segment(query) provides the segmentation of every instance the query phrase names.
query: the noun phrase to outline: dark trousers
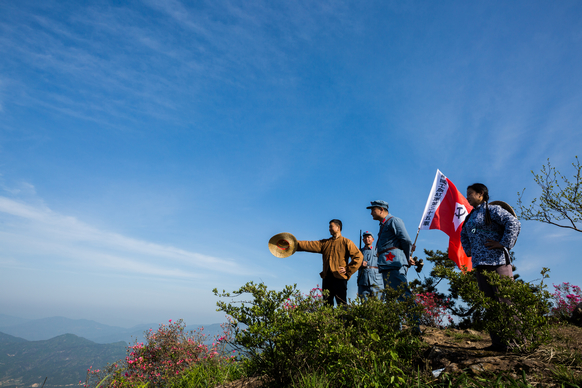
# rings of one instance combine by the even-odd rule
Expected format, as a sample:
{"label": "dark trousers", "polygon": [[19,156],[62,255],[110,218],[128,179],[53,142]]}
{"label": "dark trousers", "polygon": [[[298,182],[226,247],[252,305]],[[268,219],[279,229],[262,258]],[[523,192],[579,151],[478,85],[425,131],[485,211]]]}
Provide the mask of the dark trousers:
{"label": "dark trousers", "polygon": [[330,271],[324,279],[323,277],[322,286],[322,290],[328,290],[329,294],[325,302],[331,306],[335,305],[334,304],[334,297],[338,306],[347,304],[347,280],[343,279],[339,279],[333,276]]}
{"label": "dark trousers", "polygon": [[[512,267],[510,263],[506,265],[494,266],[476,266],[476,276],[479,289],[488,297],[500,302],[511,304],[511,300],[498,297],[498,287],[489,284],[484,274],[486,272],[495,272],[501,276],[513,277]],[[502,346],[506,346],[507,344],[503,342],[496,332],[490,332],[491,341],[493,345]],[[487,319],[495,319],[495,317],[487,316]]]}

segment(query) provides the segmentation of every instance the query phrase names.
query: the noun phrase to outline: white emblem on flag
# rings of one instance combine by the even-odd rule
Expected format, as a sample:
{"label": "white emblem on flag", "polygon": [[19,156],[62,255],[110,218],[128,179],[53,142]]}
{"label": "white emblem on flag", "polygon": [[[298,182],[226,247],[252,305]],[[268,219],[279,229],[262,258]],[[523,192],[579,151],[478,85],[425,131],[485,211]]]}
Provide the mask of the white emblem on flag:
{"label": "white emblem on flag", "polygon": [[453,218],[453,222],[455,227],[455,231],[457,230],[459,226],[463,223],[468,214],[467,210],[463,204],[456,203],[456,207],[455,212]]}

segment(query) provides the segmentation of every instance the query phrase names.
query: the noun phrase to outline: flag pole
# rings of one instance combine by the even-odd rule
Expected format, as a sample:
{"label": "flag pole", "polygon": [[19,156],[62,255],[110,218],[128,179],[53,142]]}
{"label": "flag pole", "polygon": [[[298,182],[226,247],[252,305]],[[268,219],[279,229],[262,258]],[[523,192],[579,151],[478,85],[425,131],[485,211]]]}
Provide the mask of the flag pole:
{"label": "flag pole", "polygon": [[412,245],[411,252],[412,254],[415,251],[416,247],[417,238],[418,238],[420,230],[420,226],[419,225],[415,239]]}

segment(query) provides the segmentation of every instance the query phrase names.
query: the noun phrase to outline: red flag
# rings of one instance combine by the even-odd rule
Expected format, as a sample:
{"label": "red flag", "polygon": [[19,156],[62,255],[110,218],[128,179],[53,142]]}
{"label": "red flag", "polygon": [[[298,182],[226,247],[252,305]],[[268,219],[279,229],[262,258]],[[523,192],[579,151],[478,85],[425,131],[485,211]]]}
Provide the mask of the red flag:
{"label": "red flag", "polygon": [[472,268],[471,260],[465,253],[461,244],[460,233],[465,219],[473,208],[450,180],[438,170],[420,223],[419,229],[438,229],[446,233],[449,237],[449,258],[455,262],[460,269],[465,265],[470,272]]}

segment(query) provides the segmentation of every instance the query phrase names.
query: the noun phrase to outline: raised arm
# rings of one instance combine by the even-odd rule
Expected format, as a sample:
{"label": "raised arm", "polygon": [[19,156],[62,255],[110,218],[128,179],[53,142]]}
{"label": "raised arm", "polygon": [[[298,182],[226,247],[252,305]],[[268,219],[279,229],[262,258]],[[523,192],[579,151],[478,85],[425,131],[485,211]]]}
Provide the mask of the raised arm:
{"label": "raised arm", "polygon": [[317,253],[321,253],[323,244],[322,245],[322,241],[298,241],[298,246],[297,251],[303,251]]}

